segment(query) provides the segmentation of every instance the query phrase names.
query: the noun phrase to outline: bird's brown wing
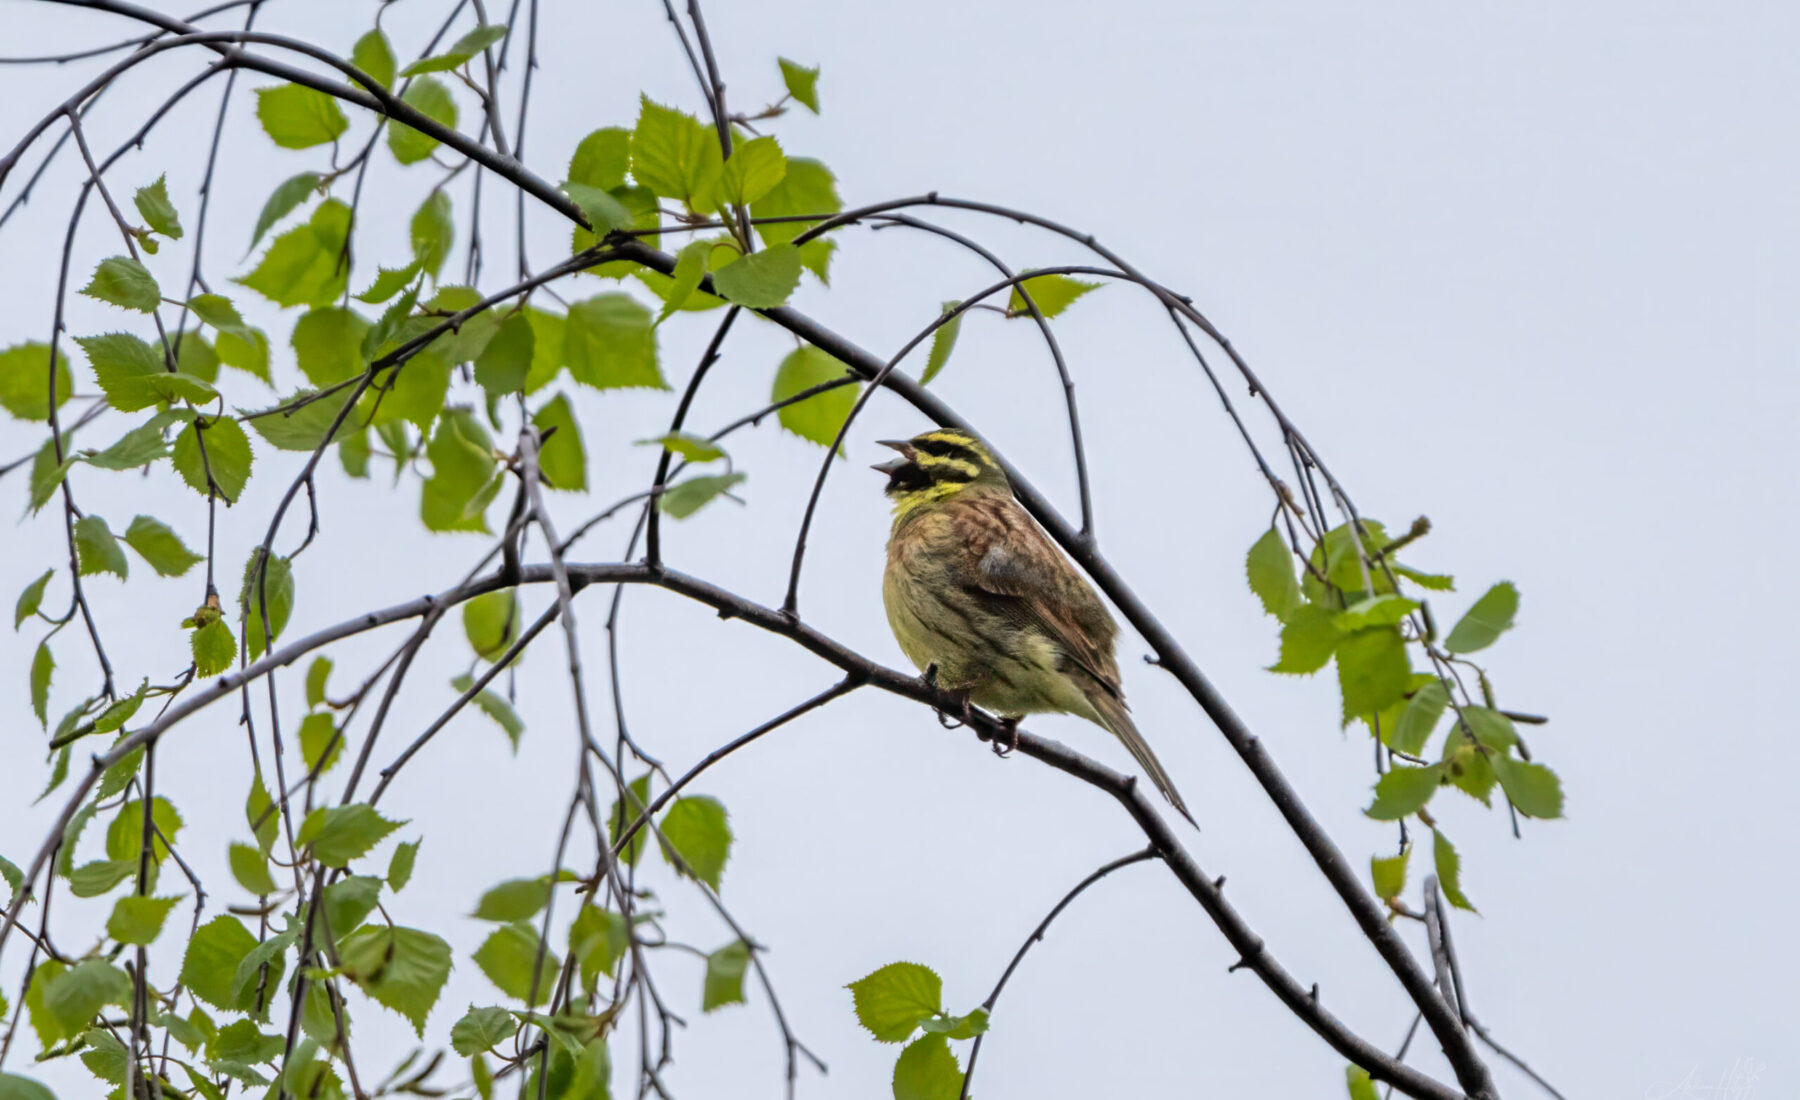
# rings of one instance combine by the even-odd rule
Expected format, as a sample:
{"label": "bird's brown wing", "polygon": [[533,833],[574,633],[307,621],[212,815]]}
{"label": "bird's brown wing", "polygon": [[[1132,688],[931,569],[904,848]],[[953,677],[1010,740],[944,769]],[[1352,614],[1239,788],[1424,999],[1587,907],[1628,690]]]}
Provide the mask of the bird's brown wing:
{"label": "bird's brown wing", "polygon": [[952,527],[965,552],[963,575],[957,579],[969,589],[1012,604],[1012,610],[1048,633],[1058,644],[1069,661],[1115,698],[1120,695],[1120,678],[1113,650],[1118,627],[1092,588],[1024,510],[1010,498],[993,497],[971,501],[955,511]]}

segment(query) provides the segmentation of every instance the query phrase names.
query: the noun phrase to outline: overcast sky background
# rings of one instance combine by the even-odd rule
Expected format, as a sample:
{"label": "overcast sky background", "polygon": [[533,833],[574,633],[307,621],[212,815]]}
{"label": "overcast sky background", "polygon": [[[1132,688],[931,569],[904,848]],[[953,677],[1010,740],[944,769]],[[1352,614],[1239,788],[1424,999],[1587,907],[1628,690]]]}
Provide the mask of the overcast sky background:
{"label": "overcast sky background", "polygon": [[[822,117],[792,112],[773,127],[789,152],[826,160],[850,204],[927,191],[1005,202],[1082,227],[1194,300],[1230,335],[1372,517],[1435,524],[1411,560],[1460,579],[1440,623],[1500,578],[1523,592],[1519,626],[1486,656],[1504,705],[1553,717],[1529,736],[1567,788],[1567,820],[1523,828],[1451,791],[1432,807],[1464,854],[1464,886],[1482,913],[1455,921],[1474,1012],[1571,1097],[1656,1098],[1749,1066],[1768,1096],[1793,1093],[1793,805],[1792,664],[1796,353],[1796,10],[1780,4],[1046,3],[1030,7],[922,0],[882,13],[867,5],[714,4],[707,13],[734,108],[754,110],[779,94],[777,54],[822,66]],[[881,1096],[896,1054],[857,1029],[843,984],[898,958],[935,966],[953,1011],[978,1004],[1025,935],[1071,884],[1142,840],[1111,801],[1021,757],[1002,762],[916,706],[866,691],[795,724],[705,777],[738,835],[723,896],[762,943],[790,1022],[832,1073],[802,1072],[803,1097]],[[1368,821],[1369,746],[1337,731],[1335,681],[1271,676],[1277,633],[1242,583],[1242,555],[1267,522],[1266,488],[1167,322],[1143,296],[1111,286],[1055,322],[1080,390],[1104,550],[1234,703],[1354,862],[1392,845],[1392,828]],[[1343,1061],[1274,1001],[1165,871],[1146,864],[1113,877],[1069,909],[1007,987],[977,1074],[981,1097],[1338,1095]],[[1357,1031],[1392,1048],[1413,1016],[1405,998],[1222,738],[1128,633],[1120,657],[1138,719],[1202,821],[1191,847],[1284,964]],[[389,910],[475,947],[485,928],[458,918],[492,882],[547,869],[575,755],[561,645],[552,632],[522,664],[517,687],[529,728],[516,758],[482,717],[461,717],[394,787],[385,806],[425,836],[417,877]],[[642,590],[624,602],[625,693],[633,732],[677,770],[835,679],[816,658],[671,595]],[[553,181],[588,130],[633,122],[639,90],[694,111],[701,103],[658,4],[547,4],[525,161]],[[416,483],[347,482],[327,463],[320,542],[300,559],[293,635],[454,583],[484,544],[419,527]],[[925,428],[899,400],[874,400],[828,486],[808,561],[801,611],[824,632],[899,667],[878,599],[886,516],[871,441]],[[976,313],[937,388],[1070,513],[1077,503],[1058,390],[1033,329]],[[670,562],[778,604],[793,532],[821,451],[768,425],[733,442],[749,508],[720,504],[667,531]],[[980,262],[919,234],[845,230],[829,293],[808,282],[794,304],[883,356],[991,275]],[[212,885],[209,912],[238,899],[223,864],[250,775],[234,706],[217,706],[163,741],[158,783],[187,817],[188,855]],[[763,1000],[701,1016],[698,960],[662,959],[661,986],[688,1022],[669,1081],[680,1096],[780,1096],[781,1044]],[[54,812],[25,686],[36,626],[0,637],[0,853],[25,864]],[[0,238],[0,345],[44,337],[75,167],[66,156]],[[177,673],[198,578],[90,583],[121,683]],[[246,78],[233,101],[206,262],[220,286],[273,184],[324,159],[272,148],[256,129]],[[593,491],[558,501],[563,528],[648,481],[654,456],[628,445],[670,414],[671,393],[579,394]],[[219,84],[195,95],[109,177],[122,195],[163,172],[189,225]],[[165,470],[156,478],[78,471],[80,501],[121,528],[142,511],[203,542],[204,504]],[[714,427],[761,403],[790,336],[743,321],[690,422]],[[403,262],[407,220],[437,170],[402,171],[380,150],[364,199],[359,262]],[[11,53],[95,45],[136,31],[110,18],[17,0],[2,5]],[[467,647],[449,624],[428,648],[386,735],[391,753],[448,702]],[[151,65],[95,112],[94,145],[110,151],[203,58],[186,52]],[[221,523],[220,569],[234,576],[297,463],[260,445],[250,493]],[[5,145],[99,68],[0,69]],[[259,25],[348,52],[375,4],[270,2]],[[5,599],[66,553],[54,509],[0,540]],[[992,221],[945,216],[1023,267],[1081,260],[1055,239]],[[708,950],[731,938],[691,889],[657,872],[675,934]],[[365,1081],[405,1054],[411,1030],[370,1004],[357,1024]],[[501,999],[463,955],[430,1028],[439,1041],[466,1005]],[[58,636],[54,715],[91,689],[85,639]],[[662,329],[665,373],[685,382],[716,314]],[[402,60],[419,50],[445,6],[406,0],[386,15]],[[338,649],[338,694],[401,639],[397,628]],[[594,694],[603,701],[604,591],[579,603]],[[1123,750],[1075,719],[1030,725],[1124,768]],[[489,187],[490,274],[511,272],[511,204]],[[118,244],[101,208],[89,204],[75,278]],[[561,222],[534,210],[531,255],[542,266],[567,248]],[[117,312],[71,297],[72,333],[119,325]],[[98,1094],[80,1067],[34,1068],[68,1097]],[[0,462],[38,447],[39,431],[5,420]],[[624,527],[591,537],[581,558],[615,559]],[[185,268],[185,243],[152,261],[168,287]],[[228,372],[234,404],[266,403],[256,384]],[[25,951],[13,941],[0,980],[14,997]],[[62,908],[73,928],[99,927],[104,906]],[[614,1054],[628,1080],[637,1045],[628,1030]],[[1495,1058],[1506,1096],[1534,1089]],[[91,431],[100,446],[128,423],[114,414]],[[1449,1072],[1425,1040],[1418,1063]],[[0,487],[22,509],[23,475]]]}

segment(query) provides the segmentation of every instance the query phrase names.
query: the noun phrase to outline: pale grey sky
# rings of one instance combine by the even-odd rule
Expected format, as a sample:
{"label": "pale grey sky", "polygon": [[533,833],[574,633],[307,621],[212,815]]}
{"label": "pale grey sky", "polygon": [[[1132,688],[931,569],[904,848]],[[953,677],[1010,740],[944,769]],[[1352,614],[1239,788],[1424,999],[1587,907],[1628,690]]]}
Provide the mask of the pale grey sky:
{"label": "pale grey sky", "polygon": [[[1752,1064],[1762,1096],[1794,1093],[1791,782],[1800,763],[1782,690],[1792,671],[1796,381],[1796,11],[1779,4],[995,4],[924,0],[882,13],[866,5],[714,4],[707,13],[733,104],[753,109],[779,93],[776,54],[822,66],[822,117],[793,112],[775,127],[788,151],[826,160],[851,204],[926,191],[1006,202],[1085,228],[1197,302],[1243,351],[1371,515],[1399,524],[1426,513],[1436,527],[1414,558],[1460,579],[1456,610],[1500,578],[1523,592],[1519,624],[1487,661],[1507,705],[1552,716],[1532,745],[1564,777],[1569,817],[1511,836],[1505,819],[1449,792],[1438,800],[1481,914],[1455,923],[1477,1015],[1572,1097],[1655,1099]],[[801,1077],[803,1097],[882,1096],[895,1053],[857,1029],[843,984],[897,958],[936,966],[955,1010],[978,1003],[1029,929],[1075,880],[1140,840],[1110,802],[1025,759],[1002,762],[911,704],[864,692],[796,724],[705,778],[738,834],[724,895],[761,941],[793,1027],[833,1068]],[[1242,555],[1266,522],[1266,489],[1163,317],[1142,297],[1112,286],[1056,322],[1084,403],[1103,546],[1250,722],[1344,850],[1360,864],[1392,831],[1367,820],[1368,745],[1337,732],[1335,683],[1271,676],[1276,633],[1242,583]],[[1277,1004],[1165,872],[1143,865],[1107,881],[1065,914],[1007,988],[977,1073],[981,1097],[1339,1095],[1342,1060]],[[1120,651],[1136,716],[1202,821],[1192,848],[1288,967],[1363,1035],[1393,1046],[1412,1017],[1402,995],[1218,733],[1128,635]],[[548,637],[518,676],[529,729],[517,758],[479,717],[462,718],[389,796],[427,842],[394,917],[450,925],[466,950],[483,930],[455,918],[492,882],[548,864],[574,752],[560,648]],[[816,659],[672,596],[640,590],[625,598],[626,692],[634,732],[680,767],[834,679]],[[632,122],[639,92],[695,110],[700,102],[658,3],[548,4],[525,160],[553,180],[589,129]],[[413,519],[417,489],[330,476],[321,485],[323,540],[299,562],[296,632],[450,584],[482,550],[471,537],[426,535]],[[810,554],[801,610],[822,629],[884,662],[903,664],[878,607],[885,518],[870,442],[924,426],[897,400],[875,400],[829,485]],[[774,604],[819,450],[767,427],[734,445],[748,500],[668,527],[670,562]],[[1030,329],[975,314],[938,388],[1068,511],[1076,502],[1056,386]],[[991,275],[941,241],[847,230],[829,293],[809,284],[794,303],[882,355]],[[701,1016],[699,966],[670,958],[662,983],[689,1021],[669,1083],[683,1096],[780,1096],[780,1041],[762,1001]],[[158,773],[195,836],[219,839],[189,854],[228,897],[223,840],[238,833],[248,773],[234,711],[222,705],[165,740]],[[0,344],[43,338],[74,167],[65,159],[0,238]],[[23,685],[37,630],[0,638],[0,853],[23,863],[53,809],[28,806],[47,774]],[[207,264],[232,271],[267,191],[318,158],[269,148],[239,91],[220,175]],[[564,527],[646,479],[649,454],[628,444],[673,407],[669,394],[584,392],[580,404],[595,489],[561,503]],[[124,680],[171,675],[194,584],[133,581],[131,606],[99,578],[95,607]],[[124,190],[167,170],[174,199],[189,216],[217,90],[199,93],[114,177]],[[742,323],[693,421],[714,426],[761,402],[789,336]],[[174,480],[88,473],[79,490],[105,516],[153,513],[197,542],[204,508]],[[383,162],[368,184],[362,257],[399,256],[424,177]],[[9,53],[108,41],[123,24],[47,4],[8,0]],[[374,4],[270,2],[259,25],[348,51]],[[96,69],[0,69],[4,144]],[[294,457],[261,449],[250,495],[223,523],[220,560],[233,570],[264,526]],[[109,149],[200,60],[166,57],[95,114],[96,143]],[[442,707],[466,648],[442,629],[394,728],[415,729]],[[0,540],[5,598],[63,555],[50,513]],[[1024,267],[1078,259],[1053,239],[994,222],[946,217]],[[661,882],[676,933],[710,949],[730,939],[690,890]],[[369,1005],[358,1015],[372,1075],[401,1056],[410,1030]],[[463,960],[431,1021],[434,1034],[497,993]],[[665,328],[662,361],[679,385],[711,331],[705,320]],[[442,5],[406,0],[386,16],[401,53],[415,52]],[[1121,767],[1126,755],[1091,726],[1052,717],[1031,725]],[[65,632],[53,711],[77,700],[91,671]],[[493,207],[491,271],[510,267],[511,202]],[[79,246],[92,259],[115,250],[103,213],[90,208]],[[549,216],[534,221],[534,259],[558,255],[567,232]],[[343,647],[339,676],[388,650],[392,634]],[[580,621],[596,669],[605,604],[590,593]],[[0,462],[38,446],[34,432],[5,420]],[[102,306],[75,301],[72,332],[118,323]],[[1504,1095],[1533,1096],[1530,1084],[1495,1060]],[[624,532],[601,530],[586,556],[612,558]],[[12,1000],[21,956],[8,950],[0,982]]]}

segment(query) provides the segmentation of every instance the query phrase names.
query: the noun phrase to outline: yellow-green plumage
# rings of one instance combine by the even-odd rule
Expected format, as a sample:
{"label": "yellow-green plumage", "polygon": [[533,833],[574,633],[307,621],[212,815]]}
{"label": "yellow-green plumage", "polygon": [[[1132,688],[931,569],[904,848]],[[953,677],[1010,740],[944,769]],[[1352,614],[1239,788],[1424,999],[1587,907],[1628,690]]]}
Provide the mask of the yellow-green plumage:
{"label": "yellow-green plumage", "polygon": [[1132,722],[1123,699],[1114,651],[1117,627],[1097,595],[1012,496],[1005,474],[981,442],[968,433],[942,428],[891,446],[903,457],[875,468],[890,476],[887,492],[896,505],[882,592],[889,622],[904,653],[921,671],[932,667],[941,687],[967,693],[971,702],[1006,718],[1049,712],[1076,714],[1100,725],[1117,736],[1176,809],[1193,821],[1169,777]]}

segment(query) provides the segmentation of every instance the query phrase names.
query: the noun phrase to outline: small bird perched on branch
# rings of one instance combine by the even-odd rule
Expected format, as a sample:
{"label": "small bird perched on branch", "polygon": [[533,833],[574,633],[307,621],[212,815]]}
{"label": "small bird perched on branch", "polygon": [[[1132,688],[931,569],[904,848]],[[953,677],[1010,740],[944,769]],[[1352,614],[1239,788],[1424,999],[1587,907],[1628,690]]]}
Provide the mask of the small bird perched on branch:
{"label": "small bird perched on branch", "polygon": [[1052,712],[1079,715],[1118,736],[1164,796],[1190,823],[1194,821],[1165,770],[1129,718],[1114,653],[1117,625],[1088,583],[1015,499],[1007,476],[983,443],[967,431],[939,428],[906,441],[881,441],[901,456],[872,468],[890,477],[885,491],[895,504],[882,592],[889,623],[905,655],[939,686],[1016,724],[1025,714]]}

